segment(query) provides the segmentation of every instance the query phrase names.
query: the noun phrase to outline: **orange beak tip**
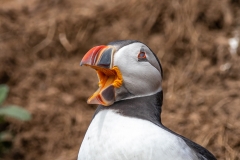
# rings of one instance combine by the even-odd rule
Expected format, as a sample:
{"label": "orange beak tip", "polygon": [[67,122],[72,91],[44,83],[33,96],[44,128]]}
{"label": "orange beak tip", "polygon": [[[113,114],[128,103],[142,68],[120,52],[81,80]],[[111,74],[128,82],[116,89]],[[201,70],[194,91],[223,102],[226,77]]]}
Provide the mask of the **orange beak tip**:
{"label": "orange beak tip", "polygon": [[97,57],[99,53],[102,49],[108,47],[104,45],[100,45],[102,46],[97,46],[90,49],[83,57],[80,63],[80,67],[81,66],[85,64],[94,65],[96,57]]}

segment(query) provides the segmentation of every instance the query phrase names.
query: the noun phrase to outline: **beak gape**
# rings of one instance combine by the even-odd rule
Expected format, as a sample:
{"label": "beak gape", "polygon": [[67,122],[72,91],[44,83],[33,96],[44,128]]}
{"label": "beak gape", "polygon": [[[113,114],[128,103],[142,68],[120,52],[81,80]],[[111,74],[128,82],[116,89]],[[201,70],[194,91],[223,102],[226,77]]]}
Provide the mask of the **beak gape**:
{"label": "beak gape", "polygon": [[89,66],[97,71],[98,76],[99,80],[99,87],[97,91],[89,98],[87,102],[90,104],[100,104],[106,106],[108,106],[114,103],[116,95],[115,94],[115,89],[121,87],[121,86],[123,82],[122,75],[118,67],[113,65],[113,57],[115,50],[115,48],[111,46],[107,46],[101,45],[102,46],[98,46],[94,47],[87,52],[80,63],[81,67],[82,65]]}

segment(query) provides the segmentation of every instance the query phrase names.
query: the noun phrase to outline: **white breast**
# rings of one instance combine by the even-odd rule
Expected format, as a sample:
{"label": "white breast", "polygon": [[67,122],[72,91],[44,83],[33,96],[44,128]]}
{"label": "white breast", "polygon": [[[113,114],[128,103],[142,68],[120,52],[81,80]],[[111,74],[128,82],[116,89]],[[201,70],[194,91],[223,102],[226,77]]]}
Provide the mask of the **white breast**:
{"label": "white breast", "polygon": [[121,115],[110,110],[103,110],[98,113],[93,120],[90,125],[82,143],[78,156],[78,160],[161,160],[193,160],[198,159],[194,152],[190,149],[182,139],[172,134],[152,123],[148,121],[140,119],[127,117]]}

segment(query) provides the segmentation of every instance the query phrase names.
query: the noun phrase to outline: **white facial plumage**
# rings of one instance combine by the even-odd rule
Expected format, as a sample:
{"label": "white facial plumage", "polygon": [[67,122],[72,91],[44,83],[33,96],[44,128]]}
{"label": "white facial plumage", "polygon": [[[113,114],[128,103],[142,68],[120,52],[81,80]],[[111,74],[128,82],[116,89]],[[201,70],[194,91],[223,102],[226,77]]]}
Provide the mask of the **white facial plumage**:
{"label": "white facial plumage", "polygon": [[[116,89],[116,101],[125,99],[129,99],[131,98],[152,95],[162,90],[161,84],[162,80],[161,68],[159,63],[154,54],[147,46],[142,43],[138,42],[137,42],[125,46],[121,48],[114,54],[113,61],[113,65],[118,67],[120,70],[122,74],[123,78],[123,84],[120,88]],[[146,53],[146,60],[142,61],[141,62],[138,58],[139,51],[142,50]]]}

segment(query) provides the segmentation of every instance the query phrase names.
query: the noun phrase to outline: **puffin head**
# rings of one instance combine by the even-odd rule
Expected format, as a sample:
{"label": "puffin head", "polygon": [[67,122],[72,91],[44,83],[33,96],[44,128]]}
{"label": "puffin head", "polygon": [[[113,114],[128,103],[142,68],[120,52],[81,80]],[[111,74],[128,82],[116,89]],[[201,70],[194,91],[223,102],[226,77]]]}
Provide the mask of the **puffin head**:
{"label": "puffin head", "polygon": [[100,104],[104,106],[109,106],[118,101],[123,100],[152,95],[157,93],[162,90],[161,81],[162,83],[162,70],[161,65],[158,59],[148,46],[138,41],[130,40],[124,40],[118,41],[111,42],[107,45],[102,45],[94,47],[87,52],[82,59],[80,65],[88,66],[96,70],[99,80],[99,87],[97,91],[88,99],[88,104]]}

